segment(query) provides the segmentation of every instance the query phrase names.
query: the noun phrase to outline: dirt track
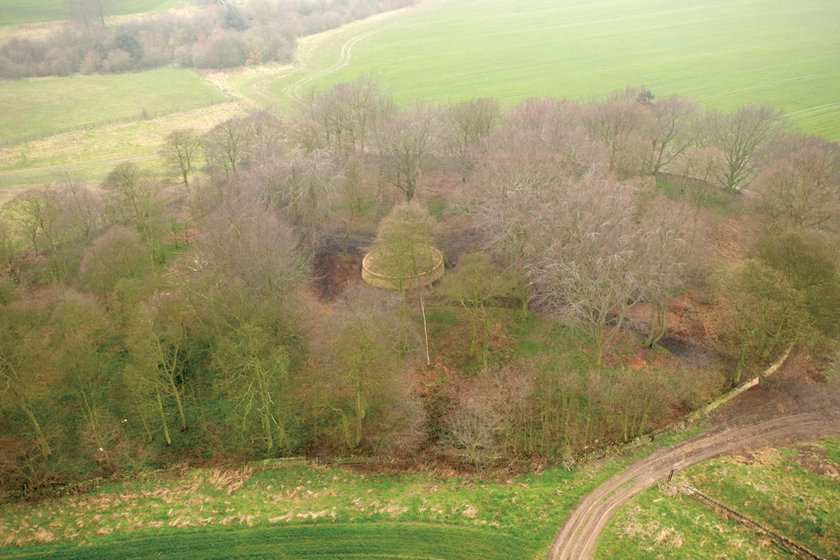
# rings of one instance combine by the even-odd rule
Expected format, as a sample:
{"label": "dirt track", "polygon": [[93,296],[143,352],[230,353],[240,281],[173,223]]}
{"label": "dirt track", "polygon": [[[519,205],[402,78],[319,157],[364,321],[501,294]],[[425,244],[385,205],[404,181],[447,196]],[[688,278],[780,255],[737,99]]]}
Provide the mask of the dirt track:
{"label": "dirt track", "polygon": [[747,449],[770,445],[788,444],[796,441],[817,439],[826,435],[840,434],[840,411],[836,399],[836,382],[833,387],[814,388],[820,393],[816,399],[798,403],[797,411],[762,419],[756,419],[748,402],[765,398],[773,399],[773,392],[779,389],[759,390],[734,407],[746,408],[747,412],[744,416],[729,413],[724,423],[680,444],[659,451],[629,466],[622,472],[600,485],[577,505],[554,540],[549,555],[549,560],[584,560],[592,557],[599,536],[613,514],[631,498],[669,476],[672,470],[678,471],[705,460]]}

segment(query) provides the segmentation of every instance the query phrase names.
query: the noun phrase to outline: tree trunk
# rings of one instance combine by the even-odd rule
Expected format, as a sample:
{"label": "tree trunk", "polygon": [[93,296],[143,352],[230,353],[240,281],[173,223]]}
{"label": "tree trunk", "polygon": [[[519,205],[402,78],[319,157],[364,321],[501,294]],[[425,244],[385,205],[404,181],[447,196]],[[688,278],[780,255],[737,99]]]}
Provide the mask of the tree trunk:
{"label": "tree trunk", "polygon": [[33,411],[26,402],[21,402],[20,406],[28,420],[35,434],[35,441],[39,449],[45,458],[51,454],[51,448],[43,433],[42,429]]}
{"label": "tree trunk", "polygon": [[156,395],[157,403],[163,430],[164,434],[165,441],[167,446],[171,446],[172,441],[167,422],[165,416],[162,399],[159,388],[156,388]]}

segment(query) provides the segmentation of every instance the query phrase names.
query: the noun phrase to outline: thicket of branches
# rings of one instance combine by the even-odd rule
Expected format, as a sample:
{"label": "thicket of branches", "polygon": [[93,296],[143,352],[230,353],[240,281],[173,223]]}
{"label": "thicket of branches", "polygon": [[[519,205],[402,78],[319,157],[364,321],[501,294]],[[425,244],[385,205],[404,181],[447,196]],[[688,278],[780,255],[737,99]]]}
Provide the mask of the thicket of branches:
{"label": "thicket of branches", "polygon": [[[702,403],[770,363],[791,345],[825,359],[838,333],[840,286],[836,248],[840,214],[840,151],[836,144],[791,133],[773,110],[749,107],[730,113],[708,112],[681,98],[656,99],[646,91],[625,91],[597,103],[538,98],[504,111],[493,100],[479,99],[448,107],[397,107],[376,81],[365,79],[312,95],[309,110],[292,120],[261,113],[226,121],[203,135],[191,130],[174,131],[160,146],[172,176],[152,177],[130,162],[119,165],[96,187],[63,175],[54,185],[25,191],[0,213],[0,463],[4,490],[19,492],[98,475],[118,475],[183,460],[242,459],[305,453],[413,456],[419,450],[477,464],[500,461],[568,460],[597,446],[625,440]],[[312,288],[312,260],[330,245],[349,251],[351,238],[380,230],[397,239],[432,236],[448,258],[448,275],[426,294],[381,292],[354,281],[333,301],[319,301]],[[683,340],[721,358],[721,367],[676,360],[639,369],[622,360],[668,336],[668,308],[685,293],[696,293],[706,309],[701,340]],[[552,336],[577,341],[577,347],[529,355],[505,346],[512,336],[553,321]],[[424,335],[426,312],[454,318],[460,362],[439,351]],[[736,249],[717,251],[721,232],[734,229]],[[714,210],[721,197],[730,197],[726,214]]]}
{"label": "thicket of branches", "polygon": [[204,2],[193,10],[135,17],[123,23],[105,25],[115,0],[69,0],[65,3],[68,19],[66,24],[43,39],[11,38],[0,46],[0,78],[14,79],[35,76],[64,76],[79,73],[117,73],[135,71],[173,64],[198,68],[227,68],[250,64],[291,60],[297,38],[336,27],[348,22],[409,4],[411,0],[339,0],[323,1],[253,0],[243,4],[230,2]]}

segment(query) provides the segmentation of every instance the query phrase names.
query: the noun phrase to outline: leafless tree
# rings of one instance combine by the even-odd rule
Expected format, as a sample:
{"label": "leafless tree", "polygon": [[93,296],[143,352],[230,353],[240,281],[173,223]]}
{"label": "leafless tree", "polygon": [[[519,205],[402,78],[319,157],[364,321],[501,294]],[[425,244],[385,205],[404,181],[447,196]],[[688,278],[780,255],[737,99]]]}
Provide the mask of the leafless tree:
{"label": "leafless tree", "polygon": [[353,82],[339,84],[313,99],[311,110],[313,119],[321,125],[325,133],[327,145],[332,146],[336,153],[343,157],[347,157],[355,151],[365,153],[370,136],[376,132],[377,127],[394,113],[394,106],[391,97],[383,89],[380,83],[370,77],[363,77]]}
{"label": "leafless tree", "polygon": [[161,187],[154,178],[145,173],[135,163],[123,163],[116,166],[108,175],[102,185],[105,195],[106,211],[112,224],[134,227],[141,235],[149,250],[151,258],[156,262],[160,257],[161,243],[166,220],[166,209]]}
{"label": "leafless tree", "polygon": [[206,134],[204,140],[205,158],[210,169],[211,176],[218,181],[228,180],[237,170],[249,148],[249,142],[251,138],[250,122],[244,117],[235,117],[218,124]]}
{"label": "leafless tree", "polygon": [[653,149],[652,172],[655,176],[677,158],[684,154],[686,150],[696,142],[695,135],[695,122],[697,118],[697,104],[691,101],[674,95],[654,102],[650,107],[654,118],[653,137]]}
{"label": "leafless tree", "polygon": [[428,108],[416,106],[407,111],[398,114],[380,127],[378,141],[379,152],[382,159],[382,169],[391,184],[405,195],[407,202],[414,198],[425,165],[432,150],[433,143],[436,139],[433,127],[435,120],[433,111]]}
{"label": "leafless tree", "polygon": [[443,123],[443,150],[454,162],[464,181],[471,171],[477,157],[476,151],[480,140],[487,136],[500,119],[500,108],[496,100],[489,98],[478,98],[459,103],[445,109],[441,116]]}
{"label": "leafless tree", "polygon": [[640,300],[649,305],[651,313],[645,344],[650,347],[657,343],[666,333],[665,315],[669,299],[680,289],[685,287],[693,273],[703,270],[699,250],[702,245],[701,229],[696,218],[685,205],[680,205],[661,198],[655,198],[645,203],[640,210],[637,241],[639,245],[635,259],[639,274]]}
{"label": "leafless tree", "polygon": [[581,327],[592,339],[595,366],[601,366],[605,348],[621,329],[628,309],[641,298],[639,262],[639,229],[635,222],[633,193],[603,176],[591,175],[579,181],[570,180],[563,183],[552,201],[541,209],[542,220],[530,227],[538,243],[534,259],[527,265],[538,298],[544,306],[557,315]]}
{"label": "leafless tree", "polygon": [[836,144],[813,138],[800,138],[795,144],[789,145],[785,156],[772,162],[754,180],[754,190],[760,195],[756,205],[767,218],[768,226],[775,230],[783,230],[789,228],[809,228],[836,231],[840,228],[840,149]]}
{"label": "leafless tree", "polygon": [[590,136],[604,144],[608,155],[609,169],[622,178],[638,175],[647,172],[647,167],[652,159],[652,154],[656,135],[655,131],[656,121],[649,106],[638,102],[634,90],[614,94],[608,101],[591,104],[587,109],[584,123]]}
{"label": "leafless tree", "polygon": [[296,228],[302,240],[312,246],[316,244],[319,232],[323,230],[330,212],[330,201],[342,179],[340,167],[329,150],[318,150],[309,152],[296,148],[285,152],[279,157],[256,164],[243,173],[240,182],[252,184],[262,191],[264,197],[286,222]]}
{"label": "leafless tree", "polygon": [[725,166],[715,179],[722,188],[732,192],[737,191],[753,178],[757,170],[757,158],[760,150],[765,147],[778,132],[782,125],[779,112],[768,107],[756,107],[750,106],[741,108],[732,113],[727,114],[718,112],[709,113],[702,122],[702,135],[707,143],[720,149],[724,155]]}
{"label": "leafless tree", "polygon": [[298,239],[293,230],[262,198],[259,192],[247,189],[225,198],[215,212],[208,217],[203,224],[204,236],[196,243],[195,270],[214,279],[218,285],[241,285],[245,294],[250,293],[252,298],[259,300],[256,296],[265,297],[277,297],[288,294],[291,287],[296,286],[306,270],[305,259],[298,249]]}
{"label": "leafless tree", "polygon": [[161,148],[160,152],[166,163],[172,168],[178,171],[182,179],[185,189],[189,190],[189,175],[193,170],[196,165],[196,160],[202,146],[202,142],[201,138],[194,129],[176,129],[167,135]]}

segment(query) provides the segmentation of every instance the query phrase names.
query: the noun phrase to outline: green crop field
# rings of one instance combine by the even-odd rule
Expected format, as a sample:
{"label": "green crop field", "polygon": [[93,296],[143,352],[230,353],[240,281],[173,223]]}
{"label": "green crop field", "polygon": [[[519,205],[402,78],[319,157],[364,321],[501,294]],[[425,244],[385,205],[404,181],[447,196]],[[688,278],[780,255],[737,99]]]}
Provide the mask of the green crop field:
{"label": "green crop field", "polygon": [[145,119],[198,108],[226,101],[226,96],[203,82],[196,74],[186,70],[171,68],[164,68],[145,72],[104,76],[98,75],[35,79],[0,82],[0,106],[6,109],[0,113],[0,146],[49,136],[67,131],[113,123]]}
{"label": "green crop field", "polygon": [[[478,96],[492,96],[510,105],[531,97],[547,95],[577,99],[599,98],[629,86],[646,86],[658,96],[677,94],[698,100],[706,106],[727,109],[747,104],[768,104],[784,110],[804,131],[840,140],[840,32],[840,4],[834,0],[733,0],[721,3],[702,0],[601,0],[596,2],[543,0],[443,0],[422,5],[399,15],[354,25],[324,38],[313,52],[306,73],[315,74],[317,66],[330,71],[302,85],[322,88],[366,74],[379,78],[402,104],[415,100],[444,104]],[[305,74],[298,73],[275,83],[272,90],[280,96]],[[352,52],[338,64],[342,47],[352,47]]]}
{"label": "green crop field", "polygon": [[[68,18],[64,0],[0,0],[0,26],[61,20]],[[114,5],[114,10],[107,12],[112,15],[125,15],[165,9],[183,4],[183,1],[175,0],[122,0]]]}
{"label": "green crop field", "polygon": [[[749,459],[720,458],[692,467],[675,478],[675,484],[689,484],[739,512],[806,547],[824,558],[840,558],[840,485],[836,482],[840,469],[840,439],[827,439],[820,445],[801,445],[793,448],[758,452]],[[596,558],[614,558],[619,556],[628,560],[658,559],[664,554],[669,558],[793,558],[791,554],[773,545],[765,538],[690,498],[670,490],[654,488],[638,496],[622,509],[610,523],[601,540]]]}
{"label": "green crop field", "polygon": [[496,530],[420,524],[373,524],[362,525],[327,524],[206,530],[171,530],[148,534],[138,534],[128,537],[104,538],[89,546],[75,547],[68,545],[49,546],[14,551],[4,558],[26,559],[30,558],[67,560],[93,558],[104,560],[162,558],[178,560],[245,558],[252,559],[289,559],[304,560],[321,558],[385,560],[409,558],[413,560],[433,559],[464,560],[479,558],[491,560],[529,559],[529,547],[520,539]]}

